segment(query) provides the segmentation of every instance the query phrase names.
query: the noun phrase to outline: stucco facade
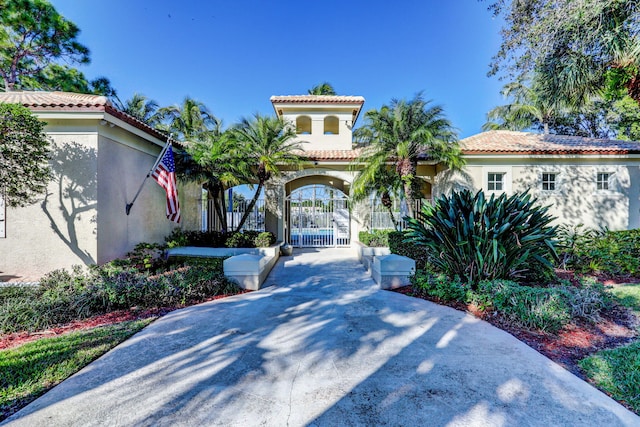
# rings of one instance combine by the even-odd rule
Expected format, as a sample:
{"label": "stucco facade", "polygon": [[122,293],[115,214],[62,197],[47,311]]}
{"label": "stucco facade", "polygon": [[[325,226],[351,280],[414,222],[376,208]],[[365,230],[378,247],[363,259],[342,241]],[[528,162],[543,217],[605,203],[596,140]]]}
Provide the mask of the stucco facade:
{"label": "stucco facade", "polygon": [[512,193],[528,191],[542,204],[549,206],[549,212],[557,218],[556,224],[581,225],[595,229],[605,228],[615,230],[640,228],[640,142],[614,141],[552,135],[541,135],[522,132],[502,131],[492,131],[476,135],[461,141],[466,165],[461,172],[440,171],[437,179],[436,194],[449,193],[453,190],[467,188],[475,191],[482,189],[489,194]]}
{"label": "stucco facade", "polygon": [[[129,215],[125,214],[125,204],[131,200],[165,144],[164,137],[141,123],[112,109],[104,97],[58,93],[13,92],[0,94],[0,102],[21,103],[31,109],[46,124],[45,131],[52,141],[51,166],[54,175],[45,195],[35,204],[22,208],[7,208],[5,214],[6,237],[0,239],[0,279],[29,280],[36,279],[53,269],[104,262],[124,255],[140,242],[160,242],[176,226],[165,217],[165,192],[153,180],[148,179]],[[179,185],[179,190],[184,228],[197,228],[199,223],[197,208],[192,201],[199,196],[199,188]]]}

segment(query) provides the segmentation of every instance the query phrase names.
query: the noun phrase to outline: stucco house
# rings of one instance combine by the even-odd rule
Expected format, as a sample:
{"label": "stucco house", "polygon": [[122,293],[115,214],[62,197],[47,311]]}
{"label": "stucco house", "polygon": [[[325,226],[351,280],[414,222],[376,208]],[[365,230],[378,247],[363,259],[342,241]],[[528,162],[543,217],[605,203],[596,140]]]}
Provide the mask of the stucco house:
{"label": "stucco house", "polygon": [[[44,122],[54,145],[52,163],[54,179],[39,203],[20,209],[0,209],[0,280],[36,278],[53,269],[79,264],[102,263],[123,255],[140,242],[161,242],[175,226],[165,218],[165,192],[149,179],[128,216],[124,206],[130,202],[166,142],[165,136],[113,107],[105,97],[55,92],[0,92],[0,102],[19,103],[28,107]],[[581,224],[594,228],[625,229],[640,227],[640,143],[505,131],[489,131],[464,139],[460,143],[467,164],[461,172],[453,172],[427,156],[420,159],[418,166],[422,199],[429,200],[441,194],[464,188],[492,193],[530,191],[542,203],[548,205],[560,223]],[[353,129],[366,101],[360,96],[295,95],[291,96],[273,96],[270,100],[276,115],[290,122],[309,162],[302,170],[288,170],[280,178],[270,180],[265,187],[265,199],[254,225],[275,233],[278,240],[302,247],[351,246],[358,239],[358,231],[379,227],[387,212],[378,211],[367,202],[352,204],[349,195],[357,170],[353,163],[361,152],[353,146]],[[201,200],[201,189],[194,185],[179,184],[183,229],[192,230],[215,226],[212,213]]]}
{"label": "stucco house", "polygon": [[[423,199],[428,200],[439,195],[464,188],[498,194],[530,191],[542,204],[549,205],[551,214],[557,217],[557,223],[582,224],[590,228],[627,229],[640,227],[640,143],[506,131],[489,131],[459,141],[467,164],[461,172],[452,172],[426,156],[419,161],[418,171]],[[349,200],[350,187],[357,173],[352,164],[360,153],[353,147],[352,130],[362,110],[365,98],[354,96],[295,95],[270,97],[276,115],[289,121],[295,128],[305,154],[312,163],[302,171],[287,171],[281,179],[270,182],[266,190],[266,229],[275,232],[279,240],[305,247],[348,246],[357,239],[359,230],[375,228],[374,211],[367,203],[351,204]]]}
{"label": "stucco house", "polygon": [[594,229],[608,228],[614,230],[640,228],[640,143],[633,141],[619,141],[556,135],[508,131],[501,130],[481,133],[462,140],[461,147],[467,164],[462,173],[448,173],[444,170],[438,177],[438,194],[460,187],[482,189],[488,193],[509,193],[529,191],[542,204],[550,206],[550,213],[558,218],[559,223],[574,225],[581,224]]}
{"label": "stucco house", "polygon": [[[171,232],[174,225],[165,217],[165,191],[152,180],[148,180],[129,214],[125,214],[125,205],[130,202],[166,142],[166,137],[145,124],[114,108],[106,97],[60,92],[0,92],[0,103],[17,103],[28,107],[38,118],[46,123],[45,131],[52,141],[52,154],[51,165],[54,177],[39,202],[24,208],[3,208],[0,217],[0,281],[12,279],[21,281],[35,279],[54,269],[94,263],[102,263],[126,254],[138,243],[160,241]],[[200,195],[198,188],[182,185],[178,190],[182,205],[182,227],[199,228],[198,207],[191,201]]]}

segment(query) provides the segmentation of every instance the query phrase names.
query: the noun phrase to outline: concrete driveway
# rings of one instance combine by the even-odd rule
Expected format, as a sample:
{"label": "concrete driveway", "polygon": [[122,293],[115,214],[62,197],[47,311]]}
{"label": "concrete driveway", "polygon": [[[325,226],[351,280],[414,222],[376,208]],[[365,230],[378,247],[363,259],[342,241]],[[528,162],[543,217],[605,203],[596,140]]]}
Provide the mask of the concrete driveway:
{"label": "concrete driveway", "polygon": [[8,420],[11,426],[89,426],[93,425],[160,426],[188,425],[277,426],[325,425],[490,426],[601,426],[640,425],[640,419],[611,399],[503,331],[462,312],[391,292],[379,290],[348,250],[299,251],[280,260],[268,280],[267,289],[183,309],[167,315],[57,387]]}

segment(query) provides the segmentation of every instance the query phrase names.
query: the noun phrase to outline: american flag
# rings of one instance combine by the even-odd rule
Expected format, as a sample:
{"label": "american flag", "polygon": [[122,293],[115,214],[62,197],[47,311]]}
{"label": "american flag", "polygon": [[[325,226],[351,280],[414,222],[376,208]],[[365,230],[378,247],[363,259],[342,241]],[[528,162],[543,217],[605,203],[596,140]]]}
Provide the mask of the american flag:
{"label": "american flag", "polygon": [[166,192],[166,215],[168,219],[174,222],[179,223],[181,219],[176,183],[175,166],[173,152],[170,144],[164,155],[152,173],[152,177]]}

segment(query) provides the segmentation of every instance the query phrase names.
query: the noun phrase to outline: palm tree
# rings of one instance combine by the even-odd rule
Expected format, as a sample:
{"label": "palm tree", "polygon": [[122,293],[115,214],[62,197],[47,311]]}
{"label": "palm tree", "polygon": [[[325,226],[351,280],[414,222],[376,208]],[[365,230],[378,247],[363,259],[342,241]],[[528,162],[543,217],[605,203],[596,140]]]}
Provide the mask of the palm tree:
{"label": "palm tree", "polygon": [[131,99],[125,101],[122,107],[124,112],[141,121],[152,127],[154,127],[159,124],[160,117],[157,112],[159,107],[156,101],[150,99],[143,95],[135,92]]}
{"label": "palm tree", "polygon": [[311,95],[336,95],[336,92],[331,84],[327,82],[324,82],[320,84],[315,86],[308,90],[308,94]]}
{"label": "palm tree", "polygon": [[483,130],[493,130],[497,129],[518,130],[518,131],[530,128],[535,125],[541,125],[545,134],[549,134],[549,124],[557,114],[559,108],[556,102],[549,100],[538,92],[536,86],[529,87],[521,81],[517,81],[506,84],[500,93],[507,99],[512,98],[512,103],[494,108],[487,113],[487,122],[483,126]]}
{"label": "palm tree", "polygon": [[414,205],[417,184],[416,180],[418,160],[423,156],[443,163],[449,167],[456,169],[461,167],[463,163],[458,145],[456,132],[449,121],[444,116],[441,106],[430,106],[430,101],[425,101],[420,92],[410,101],[393,99],[389,106],[385,105],[379,110],[371,110],[365,114],[366,124],[357,130],[356,139],[365,146],[357,162],[364,167],[361,173],[365,175],[367,180],[375,180],[377,176],[383,176],[390,164],[394,165],[394,171],[401,181],[410,216],[414,216]]}
{"label": "palm tree", "polygon": [[211,113],[209,109],[201,102],[187,96],[183,101],[182,105],[176,105],[160,108],[157,113],[161,119],[161,124],[156,126],[159,130],[173,134],[181,141],[192,141],[205,138],[209,132],[218,132],[222,126],[222,122]]}
{"label": "palm tree", "polygon": [[296,136],[295,130],[286,122],[280,118],[267,117],[257,114],[251,119],[243,119],[231,132],[232,137],[240,144],[244,144],[249,154],[249,161],[251,165],[253,181],[257,184],[255,192],[244,213],[238,225],[238,231],[242,228],[249,215],[253,209],[264,186],[273,176],[281,176],[281,166],[290,166],[301,169],[305,158],[300,154],[301,148],[298,141],[294,140]]}
{"label": "palm tree", "polygon": [[247,145],[239,144],[236,139],[232,138],[230,132],[212,132],[207,133],[204,137],[186,144],[185,149],[177,151],[176,160],[180,174],[183,178],[192,182],[197,182],[207,190],[209,197],[213,202],[214,212],[218,219],[223,232],[228,230],[225,200],[225,191],[229,188],[239,184],[249,182],[250,172],[248,161]]}

